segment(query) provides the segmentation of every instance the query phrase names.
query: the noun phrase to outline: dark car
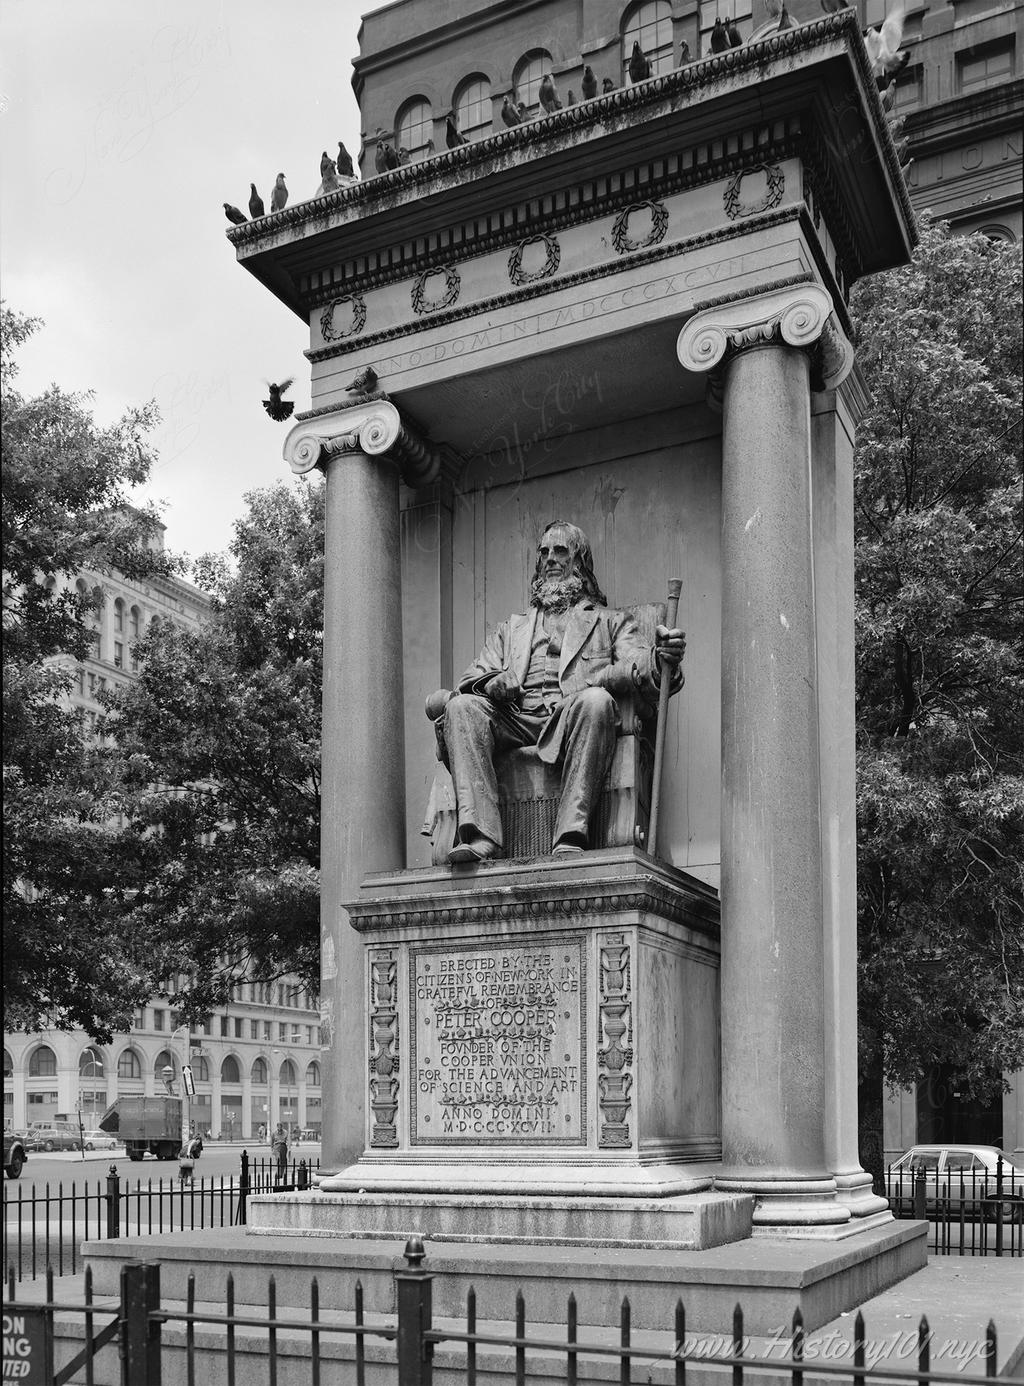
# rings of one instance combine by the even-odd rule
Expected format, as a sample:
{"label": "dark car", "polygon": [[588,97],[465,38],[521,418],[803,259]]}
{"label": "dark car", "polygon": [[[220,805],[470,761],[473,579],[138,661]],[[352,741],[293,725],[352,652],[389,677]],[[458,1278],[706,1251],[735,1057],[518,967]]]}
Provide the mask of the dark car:
{"label": "dark car", "polygon": [[20,1177],[27,1156],[23,1134],[12,1131],[4,1131],[3,1159],[4,1169],[9,1178],[16,1179]]}
{"label": "dark car", "polygon": [[38,1151],[81,1150],[81,1136],[77,1129],[70,1126],[47,1125],[30,1128],[25,1137],[26,1150]]}

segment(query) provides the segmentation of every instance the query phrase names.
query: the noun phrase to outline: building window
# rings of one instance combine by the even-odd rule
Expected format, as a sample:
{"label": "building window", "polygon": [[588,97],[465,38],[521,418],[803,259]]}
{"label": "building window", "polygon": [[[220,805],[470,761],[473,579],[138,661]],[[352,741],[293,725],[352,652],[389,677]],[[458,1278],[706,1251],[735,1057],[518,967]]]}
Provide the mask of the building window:
{"label": "building window", "polygon": [[153,1028],[157,1031],[163,1031],[165,1028],[165,1012],[161,1009],[153,1008]]}
{"label": "building window", "polygon": [[898,113],[905,113],[920,106],[924,99],[924,91],[923,68],[921,64],[906,67],[896,80],[895,109]]}
{"label": "building window", "polygon": [[280,1042],[287,1042],[287,1025],[284,1023],[278,1023],[278,1038]]}
{"label": "building window", "polygon": [[957,56],[957,67],[958,85],[961,92],[973,91],[1010,79],[1013,71],[1013,49],[1011,44],[998,44],[981,50],[973,49]]}
{"label": "building window", "polygon": [[652,75],[660,75],[673,69],[673,39],[670,3],[666,0],[650,0],[637,6],[627,13],[626,23],[622,31],[622,85],[629,86],[628,66],[635,42],[639,42],[640,46],[652,65]]}
{"label": "building window", "polygon": [[208,1060],[204,1057],[195,1057],[192,1062],[193,1074],[194,1078],[197,1083],[201,1082],[205,1083],[210,1081],[210,1072]]}
{"label": "building window", "polygon": [[266,1061],[262,1058],[257,1058],[252,1065],[251,1078],[253,1083],[257,1084],[264,1085],[268,1082],[268,1071]]}
{"label": "building window", "polygon": [[33,1052],[29,1061],[28,1074],[29,1078],[38,1077],[52,1077],[57,1075],[57,1062],[55,1052],[46,1045],[42,1045]]}
{"label": "building window", "polygon": [[89,1047],[82,1051],[79,1061],[79,1077],[96,1078],[102,1077],[104,1072],[104,1062],[102,1054],[93,1047]]}
{"label": "building window", "polygon": [[272,1039],[272,1022],[264,1021],[263,1024],[263,1039],[268,1041]]}
{"label": "building window", "polygon": [[228,1037],[230,1034],[230,1022],[229,1017],[223,1015],[220,1019],[220,1033],[221,1037]]}
{"label": "building window", "polygon": [[492,130],[492,107],[489,81],[481,76],[473,76],[461,85],[455,99],[456,125],[465,138],[485,138]]}
{"label": "building window", "polygon": [[13,1079],[13,1062],[10,1054],[5,1048],[3,1054],[3,1076],[5,1081]]}
{"label": "building window", "polygon": [[425,157],[434,152],[432,108],[430,102],[422,98],[414,98],[402,108],[396,121],[395,143],[397,148],[404,148],[411,159]]}
{"label": "building window", "polygon": [[544,74],[551,71],[552,60],[550,54],[545,50],[535,50],[523,57],[516,66],[513,73],[513,87],[515,99],[526,106],[530,114],[536,114],[539,108],[539,87]]}
{"label": "building window", "polygon": [[114,607],[114,628],[116,633],[123,633],[125,628],[125,611],[123,599],[118,598],[115,602]]}
{"label": "building window", "polygon": [[118,1079],[137,1080],[142,1080],[142,1068],[138,1054],[132,1049],[124,1050],[118,1060],[117,1073]]}
{"label": "building window", "polygon": [[234,1025],[234,1033],[236,1038],[242,1038],[244,1034],[244,1021],[240,1018],[235,1018]]}
{"label": "building window", "polygon": [[308,1066],[306,1073],[306,1079],[307,1085],[317,1087],[321,1086],[321,1069],[320,1064],[316,1061],[312,1061]]}
{"label": "building window", "polygon": [[280,1067],[280,1083],[285,1086],[294,1086],[296,1083],[296,1071],[294,1065],[291,1060],[285,1059]]}
{"label": "building window", "polygon": [[241,1083],[239,1066],[237,1061],[234,1057],[229,1055],[223,1060],[221,1068],[221,1081],[228,1083]]}
{"label": "building window", "polygon": [[250,1039],[258,1040],[260,1036],[260,1031],[259,1022],[255,1020],[250,1020]]}
{"label": "building window", "polygon": [[114,666],[120,669],[124,667],[124,647],[123,643],[119,641],[114,641]]}

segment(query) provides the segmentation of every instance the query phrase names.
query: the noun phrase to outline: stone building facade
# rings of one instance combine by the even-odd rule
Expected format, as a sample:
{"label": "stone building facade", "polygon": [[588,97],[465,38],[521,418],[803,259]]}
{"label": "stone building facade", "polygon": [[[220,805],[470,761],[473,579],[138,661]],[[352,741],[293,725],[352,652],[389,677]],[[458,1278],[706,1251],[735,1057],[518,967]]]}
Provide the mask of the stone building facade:
{"label": "stone building facade", "polygon": [[[105,1109],[118,1096],[164,1093],[166,1067],[174,1068],[175,1092],[187,1051],[197,1086],[190,1110],[198,1128],[208,1136],[251,1139],[267,1124],[319,1131],[321,1115],[318,1004],[291,978],[272,985],[242,984],[228,1006],[218,1008],[189,1034],[179,1027],[172,994],[153,998],[136,1016],[130,1032],[101,1047],[84,1032],[52,1030],[34,1034],[4,1032],[4,1127],[17,1129],[81,1111],[84,1127],[94,1126]],[[116,574],[84,572],[68,584],[96,596],[94,648],[82,663],[72,662],[71,703],[93,727],[100,713],[99,695],[131,682],[139,670],[133,647],[154,622],[169,622],[186,630],[198,627],[209,617],[210,597],[181,578],[156,576],[134,582]],[[163,528],[154,545],[163,548]]]}

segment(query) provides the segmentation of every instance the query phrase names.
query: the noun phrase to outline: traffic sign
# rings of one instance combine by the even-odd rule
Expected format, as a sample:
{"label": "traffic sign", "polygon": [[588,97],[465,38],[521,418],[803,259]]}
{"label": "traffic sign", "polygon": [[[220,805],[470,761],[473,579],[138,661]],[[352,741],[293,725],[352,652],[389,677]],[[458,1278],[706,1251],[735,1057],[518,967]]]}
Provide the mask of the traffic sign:
{"label": "traffic sign", "polygon": [[191,1065],[184,1065],[182,1071],[182,1080],[185,1093],[189,1096],[194,1096],[196,1091],[195,1082]]}

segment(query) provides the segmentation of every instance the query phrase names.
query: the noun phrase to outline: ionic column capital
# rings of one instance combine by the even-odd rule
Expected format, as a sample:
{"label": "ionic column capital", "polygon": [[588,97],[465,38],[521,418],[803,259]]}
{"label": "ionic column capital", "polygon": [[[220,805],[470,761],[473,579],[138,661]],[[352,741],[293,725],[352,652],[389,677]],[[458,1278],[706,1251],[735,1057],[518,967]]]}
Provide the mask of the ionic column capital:
{"label": "ionic column capital", "polygon": [[679,359],[684,368],[696,372],[711,372],[729,357],[748,348],[783,344],[808,351],[812,362],[812,385],[816,390],[837,388],[853,368],[854,351],[837,320],[830,295],[817,284],[807,282],[760,295],[715,305],[697,312],[682,329],[676,342]]}
{"label": "ionic column capital", "polygon": [[319,414],[308,415],[294,426],[285,440],[283,455],[294,474],[301,475],[317,468],[324,470],[331,459],[345,453],[357,451],[393,462],[398,467],[404,482],[414,488],[426,487],[436,480],[451,454],[445,446],[430,443],[419,435],[402,417],[396,406],[384,397]]}

